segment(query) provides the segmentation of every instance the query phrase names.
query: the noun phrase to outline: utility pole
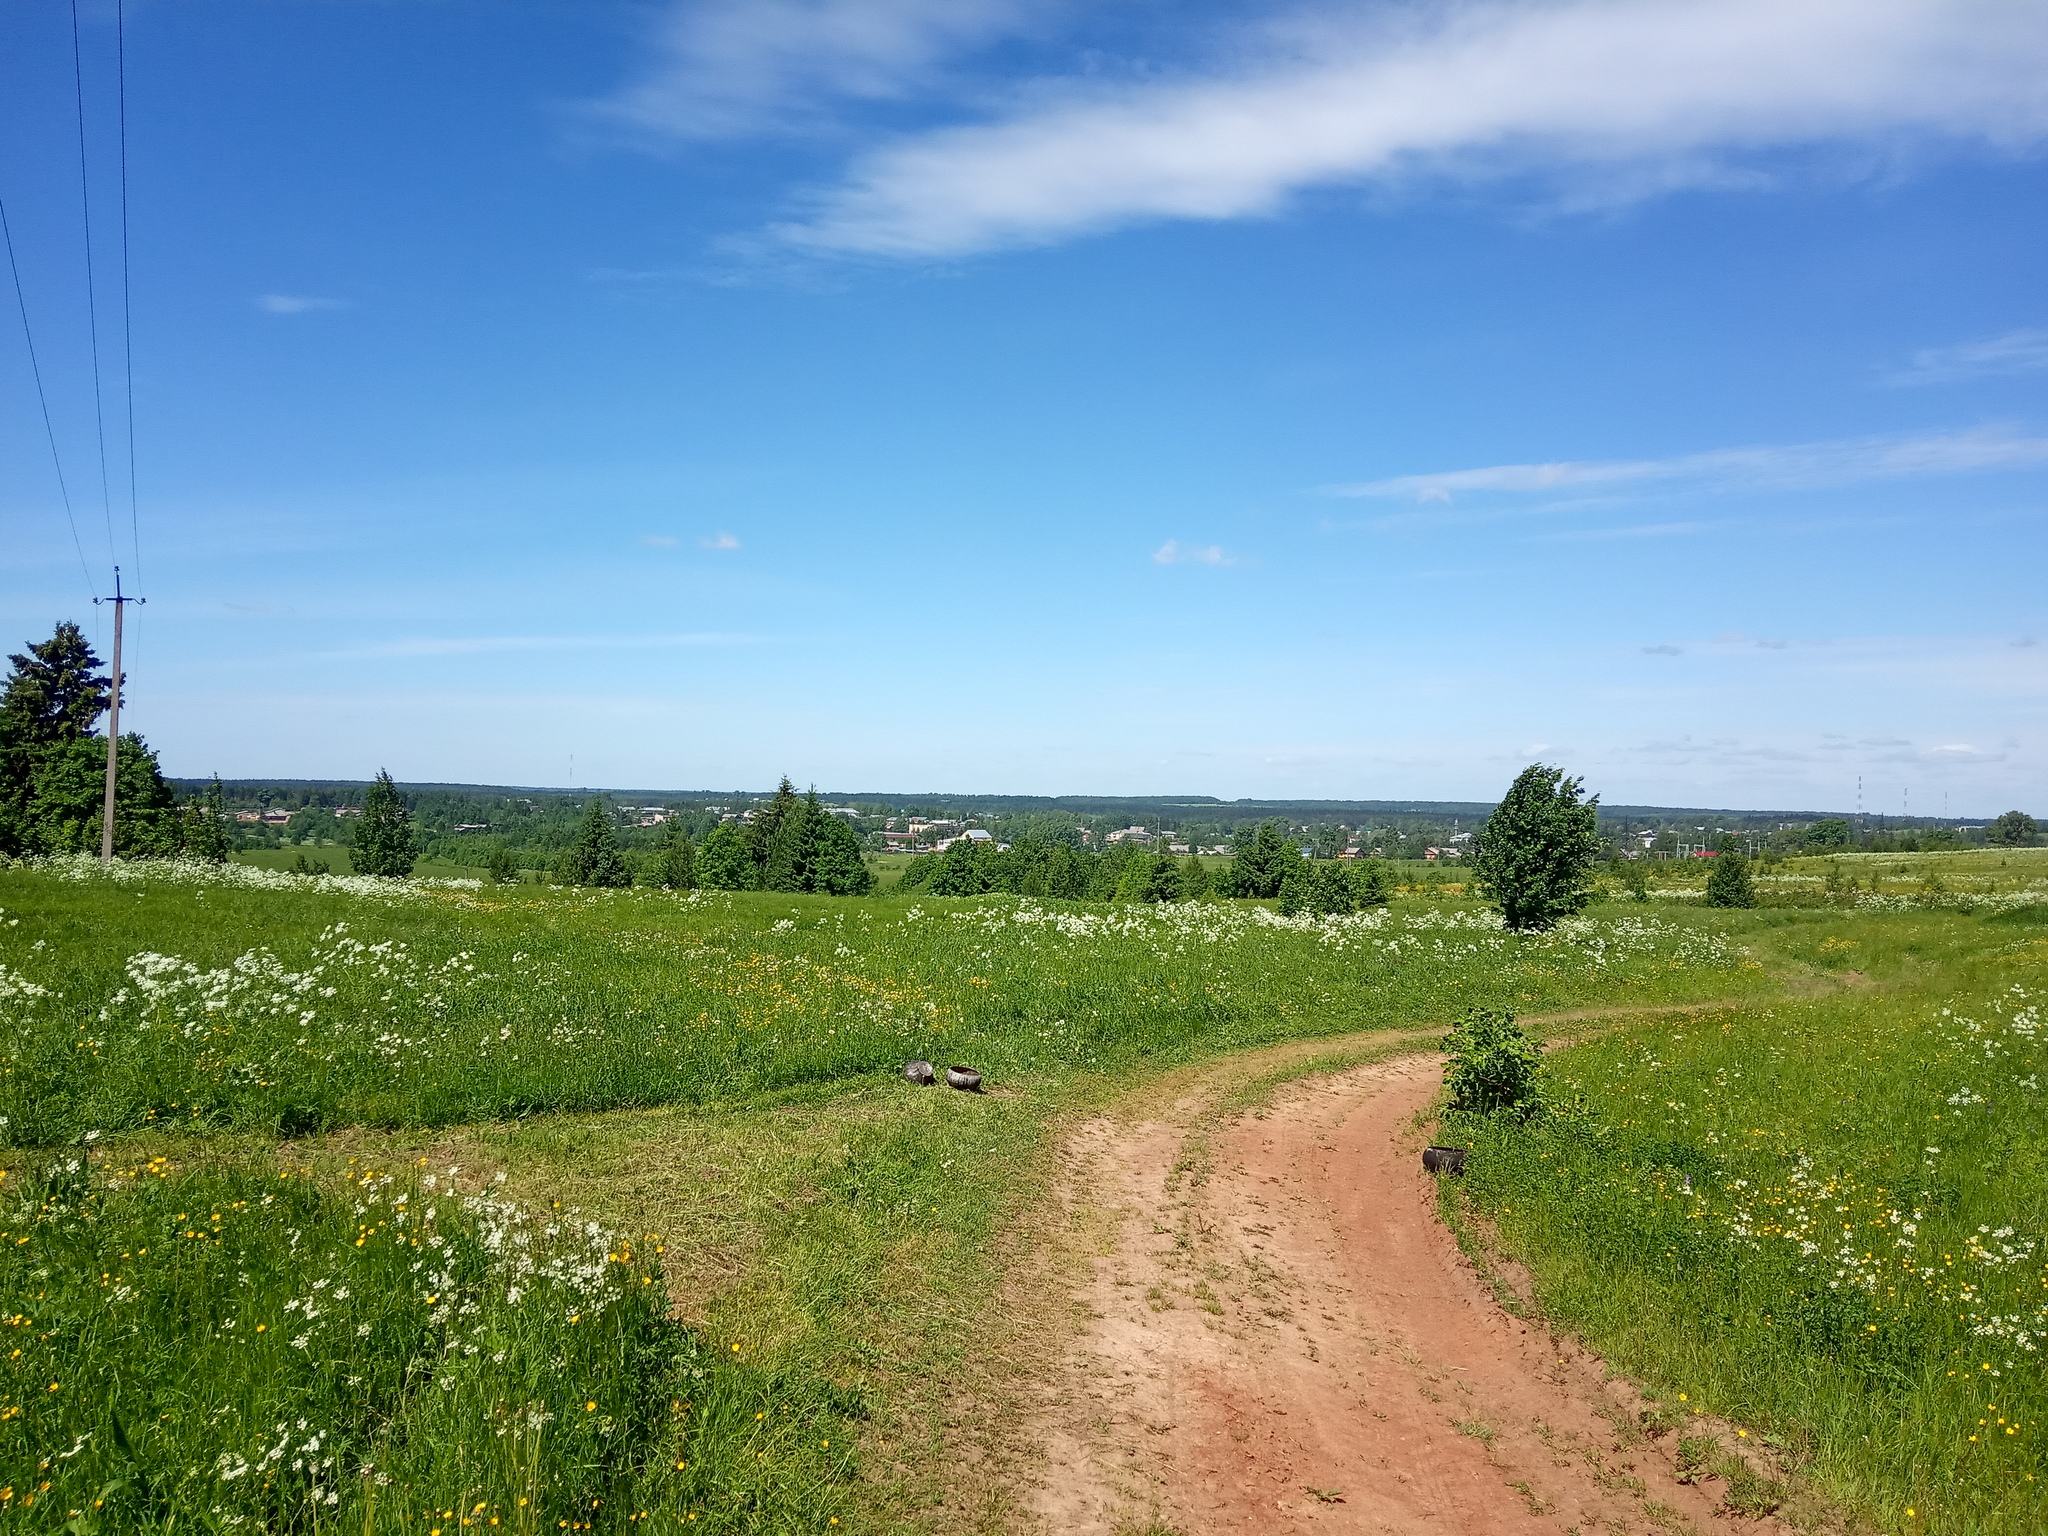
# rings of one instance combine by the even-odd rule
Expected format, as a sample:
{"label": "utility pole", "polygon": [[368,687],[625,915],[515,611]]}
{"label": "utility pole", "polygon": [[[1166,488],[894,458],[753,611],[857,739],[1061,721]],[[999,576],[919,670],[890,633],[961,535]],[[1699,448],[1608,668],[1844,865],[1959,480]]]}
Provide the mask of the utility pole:
{"label": "utility pole", "polygon": [[104,798],[101,857],[103,865],[110,863],[113,855],[116,800],[120,705],[123,680],[122,663],[124,604],[145,602],[143,598],[124,596],[121,592],[119,567],[115,566],[116,592],[111,598],[94,598],[95,603],[108,602],[114,605],[114,630],[111,701],[109,711],[107,759]]}

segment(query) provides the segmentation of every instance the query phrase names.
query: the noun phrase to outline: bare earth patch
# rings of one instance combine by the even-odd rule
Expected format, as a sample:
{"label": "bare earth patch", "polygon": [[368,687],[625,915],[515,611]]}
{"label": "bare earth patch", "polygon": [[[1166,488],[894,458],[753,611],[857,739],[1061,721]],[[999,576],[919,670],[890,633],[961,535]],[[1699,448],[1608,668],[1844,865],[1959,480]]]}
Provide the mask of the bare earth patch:
{"label": "bare earth patch", "polygon": [[1436,1217],[1434,1183],[1420,1168],[1421,1118],[1441,1083],[1441,1058],[1417,1053],[1281,1087],[1265,1111],[1211,1127],[1217,1097],[1243,1078],[1242,1063],[1178,1073],[1142,1120],[1098,1119],[1080,1128],[1072,1144],[1069,1202],[1076,1228],[1100,1233],[1098,1251],[1074,1297],[1082,1325],[1031,1432],[1045,1457],[1027,1501],[1049,1530],[1073,1536],[1136,1532],[1438,1532],[1460,1536],[1629,1532],[1786,1529],[1775,1520],[1733,1520],[1717,1480],[1678,1481],[1677,1441],[1706,1433],[1700,1422],[1651,1438],[1637,1426],[1639,1399],[1595,1358],[1502,1310]]}

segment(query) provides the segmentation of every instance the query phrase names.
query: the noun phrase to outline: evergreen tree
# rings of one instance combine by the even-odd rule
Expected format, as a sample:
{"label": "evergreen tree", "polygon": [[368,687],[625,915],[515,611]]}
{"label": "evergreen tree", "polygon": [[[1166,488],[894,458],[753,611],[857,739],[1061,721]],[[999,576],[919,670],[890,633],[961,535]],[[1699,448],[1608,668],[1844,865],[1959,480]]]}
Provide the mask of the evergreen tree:
{"label": "evergreen tree", "polygon": [[1150,855],[1140,854],[1129,859],[1119,883],[1116,899],[1122,901],[1154,903],[1179,901],[1183,898],[1179,863],[1171,854],[1162,850]]}
{"label": "evergreen tree", "polygon": [[183,850],[186,857],[203,862],[223,865],[229,859],[230,847],[223,804],[223,792],[221,782],[216,774],[207,790],[189,800],[183,808]]}
{"label": "evergreen tree", "polygon": [[793,891],[800,836],[803,802],[796,794],[790,780],[785,775],[780,781],[775,795],[767,806],[755,808],[747,825],[747,839],[756,870],[752,888]]}
{"label": "evergreen tree", "polygon": [[566,852],[563,868],[574,885],[604,888],[619,888],[631,885],[632,879],[617,837],[614,808],[606,797],[595,796],[588,802],[575,839]]}
{"label": "evergreen tree", "polygon": [[840,816],[823,815],[818,826],[816,839],[809,858],[810,889],[821,894],[854,896],[871,894],[876,878],[863,859],[859,837]]}
{"label": "evergreen tree", "polygon": [[1181,866],[1180,878],[1182,899],[1194,901],[1211,899],[1214,892],[1214,881],[1208,870],[1197,856],[1191,854]]}
{"label": "evergreen tree", "polygon": [[[48,746],[39,753],[21,823],[25,852],[56,854],[97,851],[101,842],[107,748],[103,736],[80,736]],[[120,857],[160,858],[175,855],[182,841],[182,828],[174,793],[161,774],[156,757],[138,734],[124,733],[117,748],[114,850]]]}
{"label": "evergreen tree", "polygon": [[1534,763],[1518,776],[1479,834],[1473,863],[1482,891],[1501,911],[1506,926],[1517,931],[1543,931],[1583,909],[1594,892],[1588,877],[1601,849],[1597,830],[1597,798],[1580,803],[1581,779],[1567,779],[1561,770]]}
{"label": "evergreen tree", "polygon": [[1100,901],[1116,901],[1126,868],[1133,858],[1142,857],[1142,851],[1133,843],[1125,842],[1109,848],[1098,857],[1091,871],[1085,899]]}
{"label": "evergreen tree", "polygon": [[365,793],[360,818],[353,837],[352,862],[356,873],[396,878],[410,875],[419,857],[419,841],[410,812],[387,771],[382,769]]}
{"label": "evergreen tree", "polygon": [[710,889],[746,890],[755,888],[758,872],[747,837],[736,823],[726,822],[713,829],[706,838],[698,858],[698,876],[703,886]]}
{"label": "evergreen tree", "polygon": [[[31,828],[29,806],[35,795],[35,779],[51,750],[88,738],[99,717],[108,708],[111,680],[97,670],[102,664],[76,624],[66,620],[56,626],[51,640],[29,646],[26,654],[11,654],[12,669],[0,698],[0,857],[40,851],[49,839]],[[104,771],[104,741],[98,747]]]}
{"label": "evergreen tree", "polygon": [[1356,861],[1351,867],[1349,873],[1355,901],[1362,908],[1384,907],[1391,902],[1394,886],[1384,861],[1375,858]]}
{"label": "evergreen tree", "polygon": [[484,866],[487,876],[493,883],[500,884],[518,883],[520,879],[520,868],[509,848],[500,842],[491,849]]}
{"label": "evergreen tree", "polygon": [[1647,902],[1649,898],[1647,878],[1643,859],[1622,859],[1620,873],[1623,884],[1636,902]]}
{"label": "evergreen tree", "polygon": [[679,820],[672,819],[665,823],[663,834],[648,872],[648,883],[669,889],[686,890],[695,889],[698,884],[695,850],[691,840]]}
{"label": "evergreen tree", "polygon": [[1748,860],[1740,854],[1723,853],[1716,856],[1706,884],[1704,905],[1728,908],[1750,908],[1757,905]]}
{"label": "evergreen tree", "polygon": [[1248,838],[1241,834],[1230,872],[1230,894],[1241,898],[1270,899],[1279,896],[1286,879],[1302,862],[1300,851],[1278,821],[1263,822]]}
{"label": "evergreen tree", "polygon": [[1050,897],[1071,900],[1083,900],[1087,898],[1096,856],[1065,844],[1056,844],[1046,856],[1043,873],[1044,894]]}

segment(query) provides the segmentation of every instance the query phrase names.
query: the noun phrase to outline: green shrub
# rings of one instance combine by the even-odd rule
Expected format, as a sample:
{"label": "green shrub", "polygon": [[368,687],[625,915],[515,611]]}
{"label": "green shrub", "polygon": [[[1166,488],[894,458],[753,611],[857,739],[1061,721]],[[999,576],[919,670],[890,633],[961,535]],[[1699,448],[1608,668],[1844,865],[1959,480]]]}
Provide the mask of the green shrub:
{"label": "green shrub", "polygon": [[1452,1096],[1451,1112],[1484,1115],[1505,1114],[1525,1120],[1540,1108],[1540,1050],[1507,1010],[1475,1008],[1458,1019],[1443,1045],[1451,1057],[1445,1079]]}

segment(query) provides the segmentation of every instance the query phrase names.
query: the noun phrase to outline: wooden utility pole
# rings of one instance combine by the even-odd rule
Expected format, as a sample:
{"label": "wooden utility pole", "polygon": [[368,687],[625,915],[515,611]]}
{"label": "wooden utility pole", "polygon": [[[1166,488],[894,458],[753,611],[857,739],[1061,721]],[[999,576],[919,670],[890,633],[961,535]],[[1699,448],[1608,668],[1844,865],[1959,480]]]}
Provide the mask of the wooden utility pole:
{"label": "wooden utility pole", "polygon": [[116,592],[111,598],[95,598],[95,603],[110,602],[114,607],[114,634],[112,668],[112,690],[108,721],[108,741],[104,799],[101,857],[103,864],[110,863],[113,855],[117,781],[120,706],[123,680],[122,665],[124,607],[126,603],[147,601],[141,598],[125,596],[120,591],[120,570],[115,566]]}

